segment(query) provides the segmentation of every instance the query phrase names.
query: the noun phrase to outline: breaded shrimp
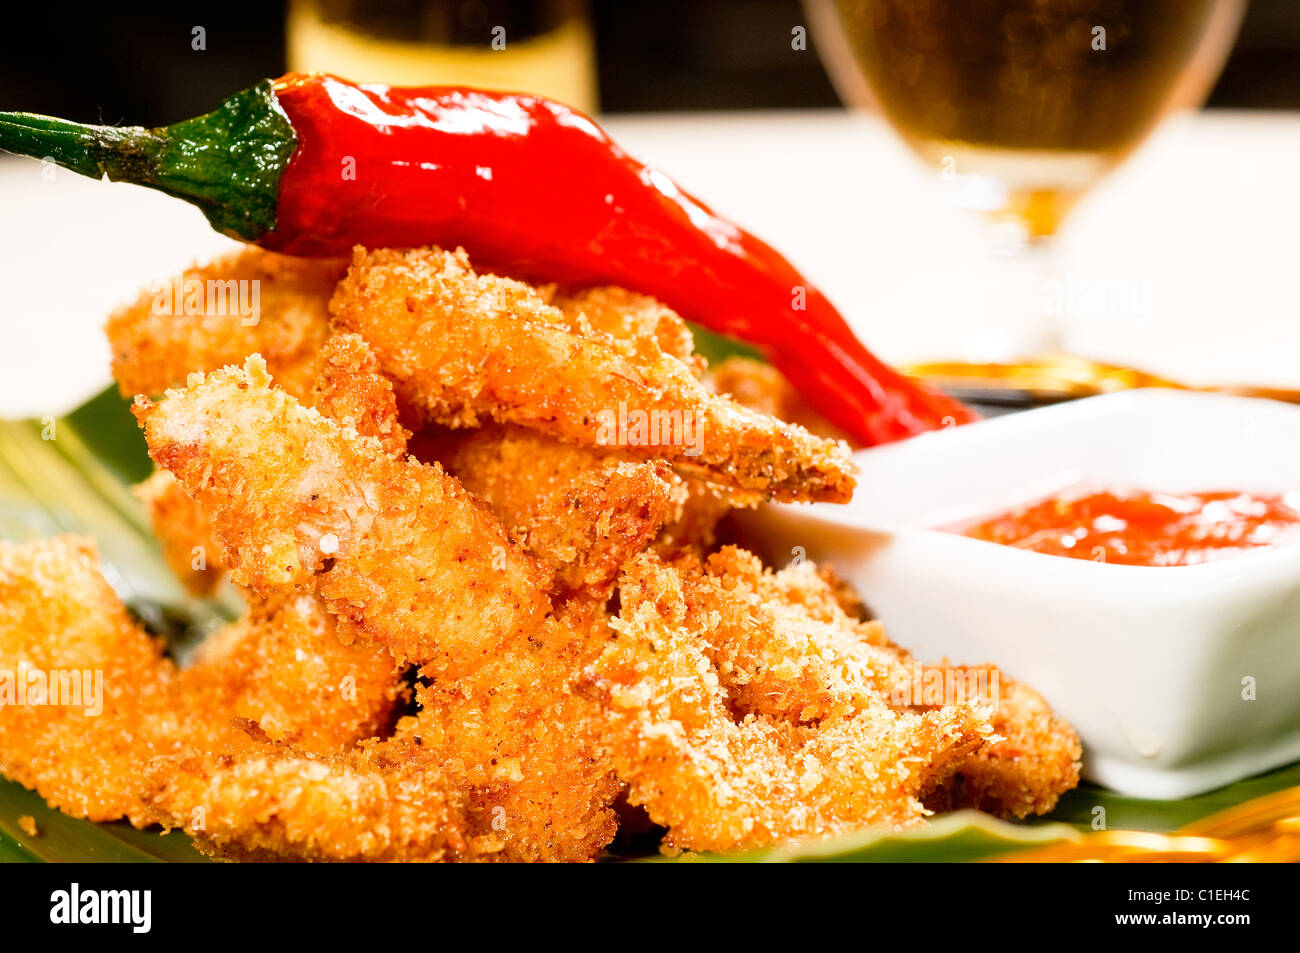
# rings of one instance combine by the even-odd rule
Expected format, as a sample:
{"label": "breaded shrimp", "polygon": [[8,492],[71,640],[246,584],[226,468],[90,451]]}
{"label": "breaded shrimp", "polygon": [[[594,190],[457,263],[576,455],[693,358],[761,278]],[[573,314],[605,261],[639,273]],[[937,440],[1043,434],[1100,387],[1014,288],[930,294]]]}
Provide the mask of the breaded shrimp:
{"label": "breaded shrimp", "polygon": [[592,331],[607,335],[618,350],[630,359],[654,361],[663,353],[676,358],[694,369],[702,369],[704,360],[694,353],[694,339],[689,327],[679,315],[653,298],[617,287],[599,287],[554,295],[550,303],[562,313],[566,326],[579,333],[587,334]]}
{"label": "breaded shrimp", "polygon": [[410,434],[400,423],[396,399],[391,383],[380,372],[377,360],[363,338],[355,334],[335,333],[326,340],[320,355],[321,376],[317,383],[311,402],[319,412],[362,435],[376,438],[387,452],[399,458],[405,453]]}
{"label": "breaded shrimp", "polygon": [[463,795],[443,779],[441,765],[414,741],[376,741],[343,753],[312,757],[285,746],[251,740],[239,750],[220,756],[203,753],[159,756],[146,764],[149,809],[167,825],[183,828],[204,852],[229,860],[378,861],[430,861],[479,859],[474,841],[467,838]]}
{"label": "breaded shrimp", "polygon": [[515,546],[493,514],[438,466],[389,457],[377,440],[344,428],[272,386],[263,362],[255,354],[243,370],[228,368],[192,378],[187,388],[169,391],[158,404],[140,396],[134,408],[156,462],[170,470],[212,520],[235,582],[269,597],[287,587],[319,593],[329,610],[388,649],[399,661],[431,666],[440,676],[474,667],[511,636],[534,627],[548,614],[547,576],[538,564]]}
{"label": "breaded shrimp", "polygon": [[[1035,690],[998,672],[998,705],[991,722],[999,740],[989,742],[962,761],[951,780],[926,797],[926,807],[936,811],[970,807],[996,815],[1023,818],[1033,814],[1044,814],[1053,809],[1061,795],[1078,785],[1080,774],[1081,743],[1073,728],[1057,715]],[[999,671],[994,666],[980,666],[991,673]],[[976,669],[964,668],[963,677]],[[943,667],[925,666],[925,672]]]}
{"label": "breaded shrimp", "polygon": [[365,336],[402,399],[427,422],[469,427],[488,419],[535,428],[567,442],[590,447],[616,446],[643,458],[662,458],[684,473],[776,499],[848,500],[855,484],[847,447],[814,437],[801,428],[755,414],[727,398],[708,393],[682,361],[662,351],[633,360],[606,335],[585,336],[570,329],[561,311],[546,304],[530,286],[494,276],[474,274],[464,253],[356,249],[350,270],[330,303],[336,326]]}
{"label": "breaded shrimp", "polygon": [[347,264],[341,261],[292,258],[249,247],[163,281],[142,292],[135,303],[118,309],[108,320],[106,330],[112,351],[112,372],[124,396],[155,394],[183,383],[188,374],[241,362],[254,351],[263,354],[279,385],[305,400],[311,392],[317,372],[317,354],[329,332],[327,303]]}
{"label": "breaded shrimp", "polygon": [[[937,707],[927,696],[932,684],[942,686],[940,705],[968,700],[990,701],[994,708],[991,722],[996,736],[960,762],[950,780],[925,796],[925,807],[936,811],[972,807],[1000,816],[1022,817],[1050,812],[1062,794],[1079,784],[1081,743],[1073,728],[1053,712],[1044,699],[1031,688],[1006,676],[995,666],[921,665],[909,652],[889,642],[878,622],[859,622],[867,614],[857,593],[825,567],[811,575],[812,564],[806,562],[800,571],[787,569],[770,578],[780,589],[776,596],[800,604],[810,615],[858,634],[865,643],[886,648],[897,660],[888,695],[890,705],[900,710],[926,711]],[[900,674],[910,684],[899,685]],[[780,646],[768,645],[778,655]]]}
{"label": "breaded shrimp", "polygon": [[486,502],[512,535],[554,575],[558,589],[568,591],[608,592],[623,562],[650,545],[682,495],[681,480],[663,463],[639,461],[558,442],[537,432],[518,427],[493,425],[445,440],[437,452],[444,466],[473,494]]}
{"label": "breaded shrimp", "polygon": [[392,723],[402,690],[391,660],[368,645],[343,646],[335,636],[328,618],[308,596],[260,611],[215,636],[217,643],[192,667],[178,672],[157,643],[132,621],[100,572],[93,543],[78,537],[58,537],[22,545],[0,543],[0,671],[36,683],[72,685],[75,670],[81,688],[79,704],[51,704],[53,692],[8,697],[0,682],[0,771],[39,792],[50,804],[74,816],[97,820],[127,819],[140,827],[157,819],[143,802],[140,765],[152,756],[186,756],[197,751],[216,757],[245,744],[244,722],[265,720],[267,731],[295,740],[305,751],[342,750]]}
{"label": "breaded shrimp", "polygon": [[[173,707],[176,671],[155,642],[134,623],[98,569],[95,547],[88,539],[64,536],[23,545],[0,542],[0,673],[0,770],[7,777],[37,791],[50,805],[76,817],[105,821],[125,817],[138,826],[153,820],[138,798],[138,770],[141,759],[192,732],[193,712]],[[80,684],[78,704],[54,704],[54,691],[33,698],[29,688],[41,682],[70,684],[74,672]],[[18,680],[31,683],[24,699],[16,694]]]}
{"label": "breaded shrimp", "polygon": [[[391,384],[378,372],[377,363],[363,339],[351,334],[336,334],[327,339],[319,357],[320,376],[310,396],[319,412],[364,435],[375,437],[389,454],[400,458],[405,452],[409,434],[401,425]],[[169,567],[189,590],[198,595],[210,594],[224,576],[224,559],[221,546],[214,536],[210,520],[200,506],[188,496],[170,472],[158,469],[151,477],[134,488],[146,510]]]}
{"label": "breaded shrimp", "polygon": [[[890,710],[868,666],[848,667],[814,637],[767,688],[779,688],[776,698],[763,697],[757,679],[764,672],[746,667],[760,655],[762,638],[779,625],[788,650],[795,647],[800,627],[798,619],[756,620],[751,578],[705,577],[698,566],[668,565],[649,553],[633,561],[619,583],[621,610],[612,624],[618,636],[593,668],[593,687],[610,707],[609,738],[619,776],[629,784],[629,803],[643,805],[653,820],[667,827],[666,849],[728,851],[769,846],[876,825],[913,826],[925,816],[920,797],[948,778],[957,763],[991,736],[987,708],[963,703],[920,715]],[[828,684],[809,687],[819,675]],[[839,680],[854,686],[840,691]]]}
{"label": "breaded shrimp", "polygon": [[200,596],[210,594],[222,580],[224,571],[221,546],[213,535],[211,524],[206,515],[188,496],[172,475],[167,470],[156,470],[149,478],[134,487],[134,492],[143,505],[168,566],[189,591]]}
{"label": "breaded shrimp", "polygon": [[195,652],[188,667],[179,671],[178,686],[184,695],[208,699],[208,705],[233,717],[256,723],[263,735],[308,752],[326,752],[351,747],[357,740],[388,734],[409,691],[387,652],[361,639],[344,645],[336,630],[336,621],[314,596],[291,594],[266,602],[254,598],[246,616],[213,634]]}
{"label": "breaded shrimp", "polygon": [[600,614],[590,608],[545,621],[525,643],[496,655],[469,681],[420,687],[421,713],[403,720],[395,734],[337,754],[311,758],[278,744],[251,742],[235,752],[164,754],[149,764],[150,806],[167,823],[186,829],[206,852],[233,859],[363,860],[589,861],[613,838],[617,822],[610,805],[623,785],[612,775],[598,742],[599,711],[591,700],[568,690],[574,669],[594,656],[607,637]]}
{"label": "breaded shrimp", "polygon": [[[264,592],[288,585],[316,592],[352,630],[386,646],[402,659],[420,664],[434,685],[423,694],[429,747],[444,752],[448,783],[463,791],[480,826],[483,808],[501,808],[514,825],[496,831],[503,853],[514,859],[591,857],[614,833],[611,803],[619,787],[597,741],[598,707],[573,693],[572,683],[603,639],[602,624],[553,615],[546,591],[549,579],[536,562],[519,550],[489,510],[437,466],[393,459],[380,452],[378,443],[323,417],[270,385],[260,361],[250,358],[246,372],[231,368],[194,378],[187,389],[170,391],[158,405],[140,398],[136,407],[154,458],[173,472],[212,517],[236,582]],[[551,825],[554,816],[572,819],[569,830],[586,832],[575,840]]]}
{"label": "breaded shrimp", "polygon": [[845,439],[846,435],[810,408],[802,397],[782,374],[772,365],[746,357],[732,356],[708,368],[704,378],[705,386],[715,393],[728,395],[738,403],[756,412],[798,425],[818,436],[837,441]]}

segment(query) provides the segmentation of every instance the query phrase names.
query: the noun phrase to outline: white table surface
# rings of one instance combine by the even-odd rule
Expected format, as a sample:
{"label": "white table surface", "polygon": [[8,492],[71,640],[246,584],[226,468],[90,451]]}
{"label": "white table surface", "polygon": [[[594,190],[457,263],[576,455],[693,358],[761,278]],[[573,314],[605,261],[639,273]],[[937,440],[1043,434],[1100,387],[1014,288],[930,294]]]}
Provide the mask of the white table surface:
{"label": "white table surface", "polygon": [[[1211,113],[1171,118],[1133,158],[1082,202],[1061,235],[1054,275],[1078,288],[1103,282],[1144,296],[1142,309],[1074,310],[1070,345],[1080,352],[1137,365],[1194,382],[1300,386],[1300,168],[1300,115]],[[781,249],[835,300],[870,347],[893,362],[950,356],[955,335],[975,322],[990,322],[1004,306],[989,282],[994,271],[985,223],[954,206],[938,173],[921,165],[872,117],[829,111],[605,118],[604,125],[632,153],[654,163],[713,206]],[[0,327],[0,416],[37,415],[67,410],[108,382],[107,350],[100,328],[108,311],[151,281],[234,245],[211,231],[197,209],[143,188],[96,182],[28,160],[0,158],[0,283],[5,301]]]}

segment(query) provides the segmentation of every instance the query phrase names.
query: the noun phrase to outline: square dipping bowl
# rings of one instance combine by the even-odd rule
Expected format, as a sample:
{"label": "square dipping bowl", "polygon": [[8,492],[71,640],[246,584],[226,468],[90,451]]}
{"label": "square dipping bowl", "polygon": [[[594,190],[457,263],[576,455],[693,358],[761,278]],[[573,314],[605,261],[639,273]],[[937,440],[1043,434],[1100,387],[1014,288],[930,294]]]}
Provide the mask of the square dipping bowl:
{"label": "square dipping bowl", "polygon": [[1197,565],[1169,567],[1119,565],[1036,553],[934,529],[1043,498],[1074,485],[1159,492],[1300,491],[1300,407],[1265,400],[1146,388],[1091,398],[984,421],[857,453],[860,478],[851,504],[768,504],[746,518],[774,566],[801,555],[831,566],[854,586],[893,639],[925,661],[990,662],[1039,691],[1083,737],[1085,778],[1125,794],[1156,799],[1185,798],[1300,759],[1300,545],[1280,545]]}

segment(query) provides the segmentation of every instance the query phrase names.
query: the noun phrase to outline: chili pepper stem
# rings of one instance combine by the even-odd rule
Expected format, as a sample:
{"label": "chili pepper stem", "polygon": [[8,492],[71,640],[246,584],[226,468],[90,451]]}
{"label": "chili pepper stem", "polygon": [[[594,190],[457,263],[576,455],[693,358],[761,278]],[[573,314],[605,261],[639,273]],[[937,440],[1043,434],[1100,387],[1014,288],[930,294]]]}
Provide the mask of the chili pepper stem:
{"label": "chili pepper stem", "polygon": [[223,101],[213,113],[160,128],[89,125],[28,113],[0,111],[0,150],[54,162],[81,175],[149,186],[197,205],[216,229],[251,242],[275,228],[280,178],[297,145],[297,134],[275,99],[272,82],[266,80]]}

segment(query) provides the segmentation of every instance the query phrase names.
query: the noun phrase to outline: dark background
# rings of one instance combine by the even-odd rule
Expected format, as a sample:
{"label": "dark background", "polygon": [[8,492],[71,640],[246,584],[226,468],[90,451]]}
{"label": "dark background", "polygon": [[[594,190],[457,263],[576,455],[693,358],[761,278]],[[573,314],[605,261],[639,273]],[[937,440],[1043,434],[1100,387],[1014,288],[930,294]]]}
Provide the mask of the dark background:
{"label": "dark background", "polygon": [[[157,125],[204,112],[228,93],[284,71],[284,4],[244,0],[132,8],[129,4],[69,5],[24,1],[7,4],[0,34],[0,108],[52,113],[84,121]],[[595,0],[590,5],[596,34],[602,109],[607,112],[662,110],[757,109],[834,106],[839,102],[814,51],[792,53],[790,27],[807,22],[797,0]],[[1252,0],[1238,43],[1209,101],[1211,108],[1300,108],[1300,0]],[[198,23],[207,30],[207,51],[190,49],[190,29]]]}

